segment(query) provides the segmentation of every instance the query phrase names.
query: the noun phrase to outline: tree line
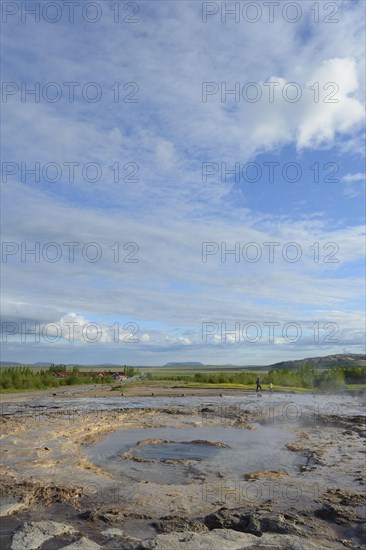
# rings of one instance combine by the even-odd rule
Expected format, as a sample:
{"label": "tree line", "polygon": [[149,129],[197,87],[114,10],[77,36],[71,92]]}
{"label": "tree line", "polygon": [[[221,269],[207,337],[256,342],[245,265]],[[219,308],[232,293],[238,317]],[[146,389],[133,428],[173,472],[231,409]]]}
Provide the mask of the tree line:
{"label": "tree line", "polygon": [[[98,376],[98,371],[87,376],[79,376],[80,368],[76,365],[69,370],[66,365],[61,364],[57,365],[53,364],[47,369],[37,370],[26,366],[14,367],[0,367],[0,391],[11,390],[44,389],[68,385],[85,384],[94,384],[113,383],[113,378],[111,373],[103,377]],[[138,370],[133,367],[120,367],[125,373],[128,378],[138,375]],[[55,373],[64,373],[65,377],[56,377]]]}

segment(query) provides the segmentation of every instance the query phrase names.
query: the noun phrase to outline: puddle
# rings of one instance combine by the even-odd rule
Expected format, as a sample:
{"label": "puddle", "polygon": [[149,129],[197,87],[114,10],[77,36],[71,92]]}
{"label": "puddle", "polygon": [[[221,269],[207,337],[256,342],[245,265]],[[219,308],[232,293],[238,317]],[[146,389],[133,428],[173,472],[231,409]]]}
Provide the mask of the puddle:
{"label": "puddle", "polygon": [[[120,430],[108,435],[102,440],[84,449],[89,460],[118,477],[127,476],[136,480],[172,484],[188,483],[195,479],[205,479],[210,476],[215,477],[219,476],[242,479],[244,474],[257,470],[283,470],[287,472],[298,472],[300,465],[305,463],[305,457],[299,453],[293,453],[285,448],[287,443],[296,439],[289,432],[279,427],[258,425],[255,430],[246,430],[238,428],[217,426],[211,427],[133,429]],[[154,442],[142,441],[148,439],[156,440]]]}

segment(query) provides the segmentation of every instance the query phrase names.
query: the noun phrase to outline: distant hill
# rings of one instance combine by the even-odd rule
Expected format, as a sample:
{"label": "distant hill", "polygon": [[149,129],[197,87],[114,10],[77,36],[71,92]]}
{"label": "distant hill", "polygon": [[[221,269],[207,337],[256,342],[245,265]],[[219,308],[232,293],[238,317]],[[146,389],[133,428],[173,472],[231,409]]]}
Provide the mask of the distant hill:
{"label": "distant hill", "polygon": [[204,366],[204,364],[200,362],[169,362],[162,366],[165,367],[184,366],[200,367]]}
{"label": "distant hill", "polygon": [[[190,368],[219,370],[223,368],[245,370],[258,370],[263,371],[285,368],[299,368],[310,362],[315,368],[330,368],[342,366],[366,366],[366,354],[336,354],[320,357],[311,357],[298,360],[293,360],[283,361],[268,365],[244,365],[240,366],[232,364],[211,365],[193,361],[187,362],[169,362],[163,365],[163,368],[185,367]],[[87,367],[99,369],[104,368],[120,368],[121,364],[106,363],[96,364],[68,363],[66,366],[70,368],[76,364],[81,367]],[[19,366],[27,364],[13,361],[0,361],[0,366]],[[52,362],[38,362],[33,364],[28,364],[29,366],[42,367],[46,368],[52,365]],[[137,368],[162,368],[158,366],[138,365]]]}
{"label": "distant hill", "polygon": [[313,357],[297,360],[284,361],[269,365],[268,368],[272,369],[293,368],[299,368],[310,362],[315,368],[331,368],[343,366],[366,366],[366,354],[336,354],[320,357]]}

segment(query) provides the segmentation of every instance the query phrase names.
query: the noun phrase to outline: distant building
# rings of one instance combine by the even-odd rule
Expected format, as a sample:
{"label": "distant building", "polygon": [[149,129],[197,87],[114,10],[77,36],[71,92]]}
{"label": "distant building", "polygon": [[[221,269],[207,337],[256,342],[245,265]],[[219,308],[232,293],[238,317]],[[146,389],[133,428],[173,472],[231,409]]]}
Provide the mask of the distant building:
{"label": "distant building", "polygon": [[112,376],[114,381],[123,381],[127,379],[127,377],[125,373],[123,372],[114,372]]}

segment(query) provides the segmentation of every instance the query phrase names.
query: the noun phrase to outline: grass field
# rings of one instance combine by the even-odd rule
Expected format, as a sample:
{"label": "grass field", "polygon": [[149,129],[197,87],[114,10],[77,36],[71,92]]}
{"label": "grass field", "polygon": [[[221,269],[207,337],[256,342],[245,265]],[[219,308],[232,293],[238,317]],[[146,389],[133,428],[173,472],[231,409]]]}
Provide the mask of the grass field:
{"label": "grass field", "polygon": [[[133,377],[134,381],[128,379],[120,386],[127,387],[133,385],[138,387],[146,385],[153,386],[211,389],[233,389],[254,390],[257,375],[264,391],[268,390],[268,386],[271,381],[275,390],[292,391],[336,391],[363,392],[366,386],[366,367],[343,367],[328,369],[315,369],[310,362],[298,368],[284,368],[272,370],[263,367],[256,370],[254,366],[248,367],[190,366],[164,367],[148,367],[134,368],[126,366],[115,367],[85,366],[74,368],[63,365],[55,365],[50,368],[39,366],[7,366],[3,365],[0,369],[0,392],[5,393],[17,391],[27,391],[47,389],[73,385],[106,383],[114,384],[118,389],[120,382],[114,382],[112,375],[107,374],[103,377],[99,377],[97,373],[112,373],[116,371],[125,371],[127,377]],[[53,376],[51,371],[57,373],[66,369],[62,378]]]}

